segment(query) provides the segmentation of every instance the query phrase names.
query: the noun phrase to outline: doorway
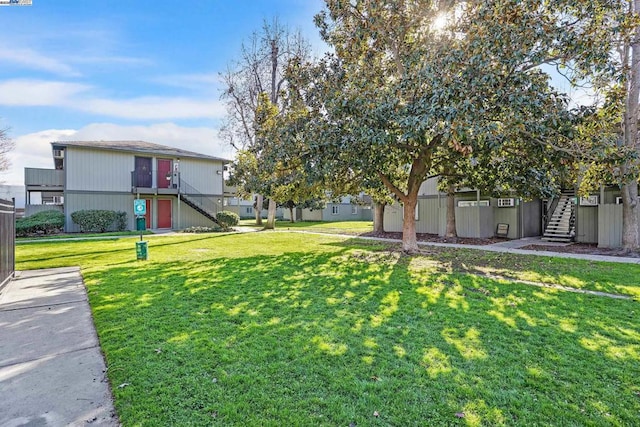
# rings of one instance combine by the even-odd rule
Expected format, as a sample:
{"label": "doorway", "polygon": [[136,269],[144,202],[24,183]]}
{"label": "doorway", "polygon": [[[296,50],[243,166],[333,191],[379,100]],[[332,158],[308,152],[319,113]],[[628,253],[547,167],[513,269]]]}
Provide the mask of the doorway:
{"label": "doorway", "polygon": [[141,157],[135,156],[135,174],[134,172],[135,179],[134,187],[151,188],[152,186],[152,159],[148,157]]}
{"label": "doorway", "polygon": [[158,229],[168,229],[172,228],[172,200],[168,199],[157,199],[158,219]]}
{"label": "doorway", "polygon": [[170,188],[171,179],[172,175],[172,159],[157,159],[157,188]]}

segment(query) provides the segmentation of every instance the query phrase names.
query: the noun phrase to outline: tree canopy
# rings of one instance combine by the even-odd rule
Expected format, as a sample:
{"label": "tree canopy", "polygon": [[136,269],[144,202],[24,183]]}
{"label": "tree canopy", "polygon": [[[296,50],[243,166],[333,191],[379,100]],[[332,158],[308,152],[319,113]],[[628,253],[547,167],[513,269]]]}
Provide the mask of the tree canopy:
{"label": "tree canopy", "polygon": [[441,175],[464,168],[465,179],[496,188],[513,189],[523,194],[548,194],[560,187],[554,171],[562,166],[564,147],[573,139],[567,96],[551,86],[549,73],[541,66],[561,64],[607,67],[608,46],[598,46],[603,32],[601,15],[592,13],[606,2],[589,1],[577,6],[571,1],[525,1],[441,2],[422,0],[366,1],[327,0],[325,10],[315,18],[324,40],[335,50],[319,61],[296,66],[297,84],[309,111],[305,152],[310,172],[323,176],[350,175],[365,186],[380,183],[404,204],[403,248],[408,251],[416,250],[414,211],[420,186],[428,176]]}

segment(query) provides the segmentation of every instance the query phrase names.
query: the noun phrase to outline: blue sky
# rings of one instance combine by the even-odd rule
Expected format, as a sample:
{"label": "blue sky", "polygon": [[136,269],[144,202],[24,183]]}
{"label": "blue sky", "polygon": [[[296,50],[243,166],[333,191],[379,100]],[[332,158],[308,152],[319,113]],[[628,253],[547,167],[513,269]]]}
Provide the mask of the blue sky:
{"label": "blue sky", "polygon": [[59,140],[140,139],[212,155],[231,157],[233,152],[218,139],[218,126],[226,111],[219,98],[221,89],[218,76],[239,54],[242,41],[275,17],[292,29],[299,29],[311,42],[318,55],[324,49],[313,23],[313,17],[323,6],[322,0],[194,0],[186,2],[162,0],[121,0],[99,1],[75,0],[33,0],[32,6],[0,6],[0,27],[4,31],[0,43],[0,128],[10,127],[9,135],[16,141],[16,148],[11,155],[13,166],[8,172],[0,173],[0,182],[7,184],[22,184],[24,167],[53,167],[49,142]]}

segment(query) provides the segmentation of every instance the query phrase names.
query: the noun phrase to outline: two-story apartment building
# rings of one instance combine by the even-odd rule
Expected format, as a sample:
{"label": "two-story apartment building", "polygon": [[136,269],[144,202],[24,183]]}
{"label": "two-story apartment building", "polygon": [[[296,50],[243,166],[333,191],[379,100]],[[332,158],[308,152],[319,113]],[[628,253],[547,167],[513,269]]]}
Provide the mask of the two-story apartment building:
{"label": "two-story apartment building", "polygon": [[228,160],[143,141],[63,141],[52,143],[54,169],[25,168],[26,216],[44,209],[59,208],[66,216],[65,232],[80,231],[71,218],[72,213],[79,210],[102,209],[127,212],[129,229],[135,229],[133,209],[133,199],[145,199],[147,208],[146,224],[149,229],[180,229],[192,226],[211,226],[216,213],[222,209],[224,192],[223,170]]}
{"label": "two-story apartment building", "polygon": [[[544,240],[587,243],[596,243],[600,247],[620,247],[622,243],[622,203],[620,191],[616,186],[602,186],[599,193],[581,197],[572,189],[565,190],[560,196],[547,200],[524,200],[513,194],[500,198],[490,197],[472,189],[460,189],[455,196],[456,229],[458,237],[488,238],[504,232],[502,236],[512,239],[536,236],[541,236]],[[446,230],[447,196],[438,190],[438,178],[431,178],[423,183],[420,189],[415,215],[417,232],[444,235]],[[384,229],[391,232],[401,232],[403,223],[403,207],[399,202],[385,208]]]}

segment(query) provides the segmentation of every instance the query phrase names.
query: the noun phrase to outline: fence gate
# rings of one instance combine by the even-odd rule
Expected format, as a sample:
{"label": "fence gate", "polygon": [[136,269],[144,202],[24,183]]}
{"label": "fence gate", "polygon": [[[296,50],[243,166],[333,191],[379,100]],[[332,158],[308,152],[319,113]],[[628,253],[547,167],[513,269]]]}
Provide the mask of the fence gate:
{"label": "fence gate", "polygon": [[7,201],[0,198],[0,289],[10,280],[14,277],[15,267],[15,205],[14,201]]}

